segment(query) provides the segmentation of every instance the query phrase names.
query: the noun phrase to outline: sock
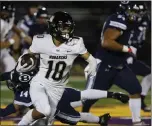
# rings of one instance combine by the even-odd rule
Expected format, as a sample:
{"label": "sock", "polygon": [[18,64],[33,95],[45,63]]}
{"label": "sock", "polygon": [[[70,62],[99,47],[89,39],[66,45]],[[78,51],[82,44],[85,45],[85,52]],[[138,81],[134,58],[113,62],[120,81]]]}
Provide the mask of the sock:
{"label": "sock", "polygon": [[99,118],[98,116],[93,115],[90,113],[80,113],[81,118],[80,121],[82,122],[93,123],[97,123],[98,124],[100,119]]}
{"label": "sock", "polygon": [[33,109],[30,110],[26,113],[18,124],[18,126],[28,125],[32,123],[34,120],[32,117],[32,113]]}
{"label": "sock", "polygon": [[107,98],[107,91],[98,90],[94,89],[89,89],[81,91],[81,100],[90,100],[103,98]]}
{"label": "sock", "polygon": [[82,101],[74,101],[76,102],[72,102],[70,103],[73,108],[82,106]]}
{"label": "sock", "polygon": [[151,74],[150,74],[146,76],[142,79],[141,85],[142,87],[142,93],[140,94],[146,96],[150,88],[151,84]]}
{"label": "sock", "polygon": [[9,104],[5,109],[0,109],[0,117],[4,117],[17,112],[16,111],[16,110],[13,104]]}
{"label": "sock", "polygon": [[135,99],[131,98],[130,98],[129,102],[129,106],[132,114],[132,122],[140,122],[141,120],[140,116],[141,102],[141,98],[133,98]]}
{"label": "sock", "polygon": [[145,96],[143,95],[141,95],[141,108],[145,108],[146,106],[145,101],[144,103]]}

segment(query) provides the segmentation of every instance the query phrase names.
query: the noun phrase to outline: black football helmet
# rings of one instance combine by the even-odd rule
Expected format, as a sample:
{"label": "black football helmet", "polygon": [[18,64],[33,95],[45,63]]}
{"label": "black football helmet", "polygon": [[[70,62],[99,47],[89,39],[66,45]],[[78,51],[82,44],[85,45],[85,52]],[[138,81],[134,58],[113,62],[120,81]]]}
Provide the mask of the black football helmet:
{"label": "black football helmet", "polygon": [[[0,4],[0,8],[1,10],[0,11],[3,19],[4,16],[4,19],[7,18],[14,16],[15,10],[15,5],[14,7],[13,3],[5,1],[6,2],[1,2]],[[2,13],[3,13],[3,14],[2,15]]]}
{"label": "black football helmet", "polygon": [[73,36],[74,30],[75,28],[75,24],[71,16],[66,12],[59,11],[59,12],[54,13],[51,17],[49,21],[49,27],[50,33],[52,36],[53,37],[63,43],[64,42],[70,41]]}
{"label": "black football helmet", "polygon": [[140,18],[141,17],[140,12],[140,8],[138,4],[138,2],[132,1],[131,2],[127,1],[121,1],[121,3],[119,5],[118,13],[123,14],[124,14],[129,21],[137,21],[139,17]]}

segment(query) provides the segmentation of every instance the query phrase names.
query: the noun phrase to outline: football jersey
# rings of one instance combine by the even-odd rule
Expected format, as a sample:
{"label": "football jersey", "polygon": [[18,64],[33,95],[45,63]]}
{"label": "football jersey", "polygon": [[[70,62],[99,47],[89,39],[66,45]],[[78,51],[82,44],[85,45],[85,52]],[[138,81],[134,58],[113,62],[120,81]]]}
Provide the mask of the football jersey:
{"label": "football jersey", "polygon": [[[14,18],[15,17],[11,18],[10,17],[9,22],[6,21],[2,19],[0,19],[0,38],[1,42],[4,42],[7,38],[7,36],[9,32],[12,28],[14,23]],[[7,53],[8,53],[8,52],[6,48],[0,50],[1,54],[1,58],[2,57]]]}
{"label": "football jersey", "polygon": [[10,17],[8,21],[6,21],[2,19],[0,19],[0,24],[1,22],[0,27],[1,25],[0,30],[1,30],[0,35],[2,43],[4,40],[5,42],[6,37],[8,33],[12,28],[14,23],[14,17],[11,18]]}
{"label": "football jersey", "polygon": [[55,86],[63,86],[68,82],[69,74],[70,70],[75,59],[79,54],[84,54],[88,51],[87,50],[84,45],[83,40],[81,37],[74,37],[71,41],[67,43],[63,43],[59,46],[57,47],[54,43],[52,39],[52,36],[48,34],[44,34],[42,35],[38,35],[34,36],[31,47],[30,46],[30,51],[34,53],[39,53],[40,55],[40,63],[39,70],[37,74],[33,79],[35,79],[41,82],[48,81],[46,82],[50,83]]}
{"label": "football jersey", "polygon": [[135,28],[131,31],[131,36],[129,41],[129,45],[131,45],[137,48],[141,48],[143,44],[144,40],[145,42],[146,36],[146,32],[148,28],[148,25],[149,21],[145,16],[142,21],[138,23],[136,24],[138,25],[134,25],[137,27],[133,27]]}
{"label": "football jersey", "polygon": [[[103,35],[106,29],[109,28],[113,28],[117,29],[121,31],[121,36],[118,37],[116,41],[117,42],[123,45],[129,45],[128,41],[129,41],[131,33],[130,32],[130,28],[128,28],[128,23],[127,25],[126,19],[124,15],[114,14],[110,16],[109,16],[105,22],[103,26],[102,32],[101,35],[101,42],[103,41]],[[100,44],[98,47],[96,54],[96,58],[100,59],[101,60],[103,61],[101,62],[106,62],[108,64],[112,66],[117,67],[121,65],[122,67],[125,63],[126,65],[126,59],[128,54],[123,52],[114,51],[106,49],[100,46],[102,45]]]}

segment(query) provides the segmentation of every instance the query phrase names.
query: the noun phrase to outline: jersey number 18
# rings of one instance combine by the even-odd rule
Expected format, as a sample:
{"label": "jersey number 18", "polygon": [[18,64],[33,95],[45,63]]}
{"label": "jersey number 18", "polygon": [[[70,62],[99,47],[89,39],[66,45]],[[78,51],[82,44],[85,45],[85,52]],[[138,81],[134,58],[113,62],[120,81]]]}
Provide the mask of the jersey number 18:
{"label": "jersey number 18", "polygon": [[[53,74],[52,73],[52,78],[57,81],[58,81],[62,78],[63,74],[64,71],[66,67],[66,63],[63,61],[59,61],[55,66],[55,70]],[[47,72],[45,77],[48,79],[52,70],[53,65],[53,61],[48,61],[49,65],[49,68]],[[61,66],[61,70],[60,68]]]}

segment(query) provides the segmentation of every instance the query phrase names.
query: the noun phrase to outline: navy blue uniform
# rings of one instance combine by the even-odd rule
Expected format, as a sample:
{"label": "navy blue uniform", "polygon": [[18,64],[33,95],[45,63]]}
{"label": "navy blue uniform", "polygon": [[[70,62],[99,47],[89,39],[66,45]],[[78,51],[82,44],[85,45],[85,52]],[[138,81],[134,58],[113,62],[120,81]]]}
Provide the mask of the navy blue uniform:
{"label": "navy blue uniform", "polygon": [[[148,28],[149,24],[149,21],[147,16],[145,17],[140,21],[142,22],[137,23],[136,27],[133,27],[135,28],[131,31],[131,35],[130,39],[129,44],[137,48],[137,49],[141,48],[144,43],[146,39],[146,32]],[[129,66],[136,75],[145,76],[151,73],[151,69],[150,66],[146,65],[144,62],[134,59],[132,64],[129,64]]]}
{"label": "navy blue uniform", "polygon": [[[141,87],[136,77],[136,76],[128,66],[126,60],[129,55],[129,53],[119,52],[109,50],[102,47],[101,48],[101,44],[100,44],[97,50],[96,54],[96,58],[100,59],[101,61],[102,62],[98,64],[97,73],[95,77],[93,78],[88,78],[87,87],[94,89],[107,90],[109,90],[113,84],[115,84],[119,87],[125,90],[130,94],[140,94],[141,92]],[[102,43],[103,35],[104,33],[107,28],[113,28],[117,29],[121,31],[121,36],[117,38],[117,42],[123,45],[129,45],[129,42],[128,44],[131,34],[132,27],[131,25],[127,23],[125,16],[117,14],[112,14],[114,15],[109,16],[106,21],[103,27],[103,30],[101,34],[101,41]],[[88,100],[84,102],[83,110],[84,112],[88,112],[90,108],[97,100]]]}
{"label": "navy blue uniform", "polygon": [[71,102],[80,101],[81,99],[80,91],[76,90],[72,88],[65,88],[65,90],[60,101],[59,102],[57,107],[58,111],[57,109],[58,115],[57,113],[56,119],[60,120],[61,122],[66,123],[71,125],[75,125],[79,122],[80,118],[80,113],[73,108],[70,104]]}
{"label": "navy blue uniform", "polygon": [[[61,98],[61,99],[58,104],[56,114],[56,119],[57,119],[62,122],[65,123],[72,125],[75,125],[80,120],[80,116],[79,112],[76,111],[70,104],[70,103],[75,101],[79,101],[81,100],[80,91],[70,88],[65,88],[65,90]],[[11,72],[5,73],[0,76],[0,80],[2,81],[6,80],[10,80],[11,79],[14,83],[21,83],[25,89],[20,91],[16,91],[14,88],[15,99],[14,97],[14,103],[18,105],[22,105],[28,107],[32,107],[32,103],[29,92],[29,84],[30,80],[32,77],[30,79],[31,74],[21,74],[14,71],[16,73],[12,74],[15,76],[11,78],[10,78]],[[33,74],[34,76],[34,73]],[[30,76],[27,76],[28,75]]]}
{"label": "navy blue uniform", "polygon": [[48,26],[45,24],[40,24],[34,23],[30,28],[29,35],[33,38],[34,35],[41,34],[45,34],[49,33],[48,30]]}
{"label": "navy blue uniform", "polygon": [[[28,35],[29,35],[30,29],[30,27],[34,24],[35,20],[35,16],[33,16],[25,15],[22,20],[21,19],[17,25],[17,26],[23,30],[24,30],[24,32]],[[22,44],[23,48],[22,46],[23,49],[27,49],[31,46],[28,44],[23,42]]]}

